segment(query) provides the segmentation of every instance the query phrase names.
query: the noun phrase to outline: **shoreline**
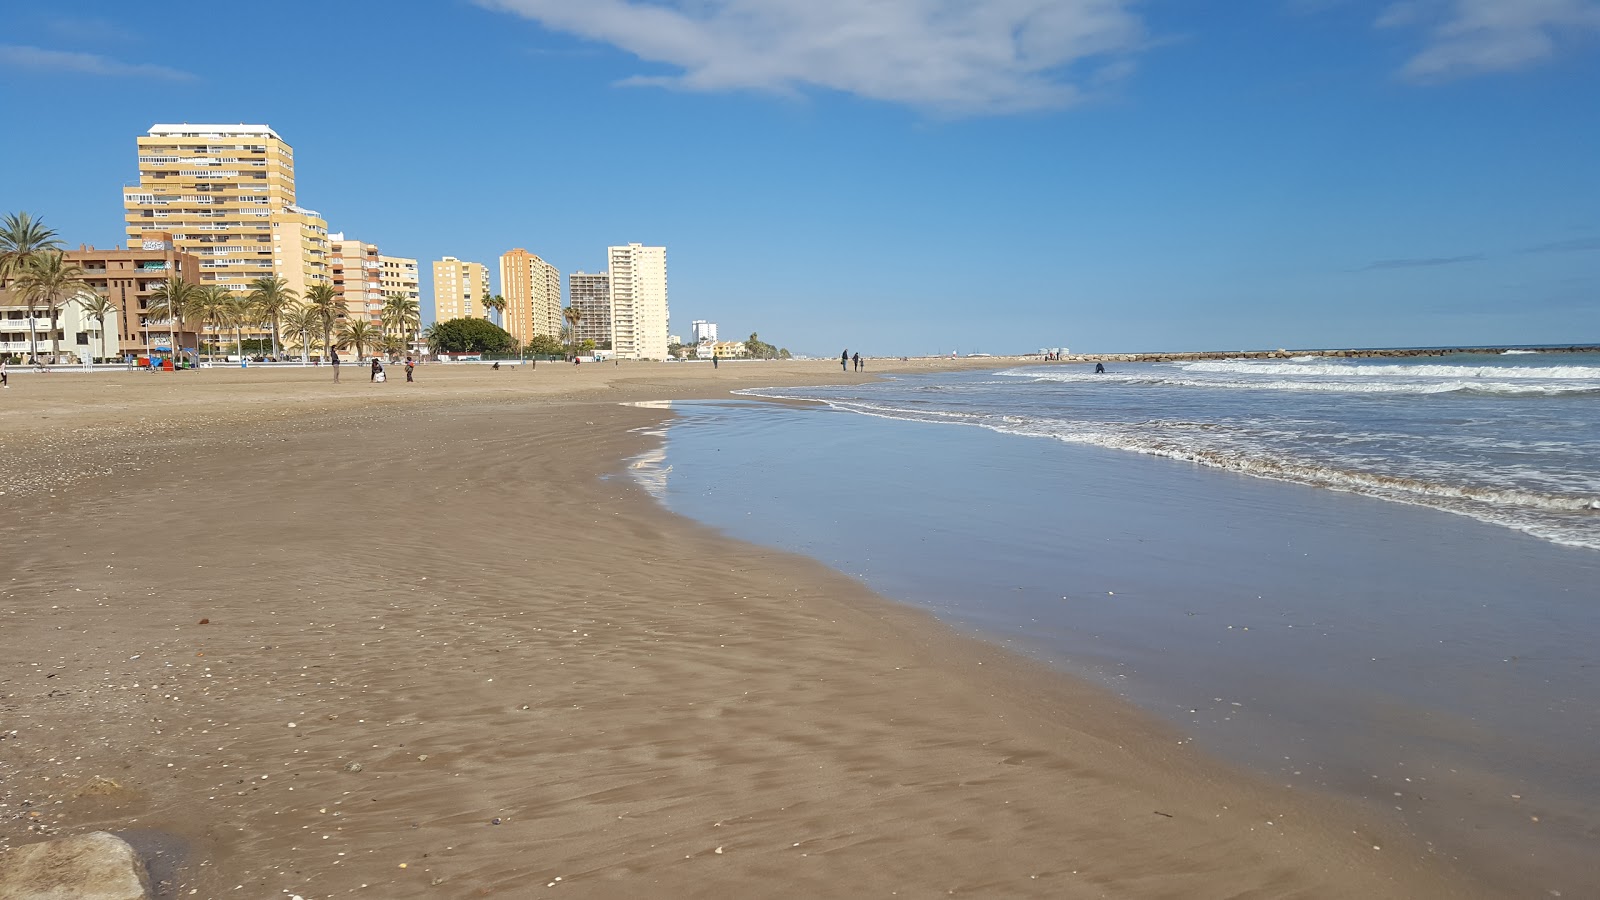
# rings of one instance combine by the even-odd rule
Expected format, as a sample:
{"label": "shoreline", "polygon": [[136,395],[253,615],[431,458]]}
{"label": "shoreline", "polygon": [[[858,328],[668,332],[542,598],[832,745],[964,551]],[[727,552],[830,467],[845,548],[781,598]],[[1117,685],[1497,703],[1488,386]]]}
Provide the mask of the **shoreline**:
{"label": "shoreline", "polygon": [[[438,402],[391,402],[362,382],[363,400],[329,401],[329,385],[267,383],[244,397],[177,396],[157,382],[118,400],[113,422],[87,426],[79,392],[63,387],[28,402],[54,418],[19,433],[15,405],[0,409],[7,457],[42,466],[65,448],[88,448],[42,489],[0,495],[5,545],[27,551],[0,563],[0,703],[17,732],[0,797],[0,838],[14,846],[49,834],[134,827],[175,834],[190,847],[173,886],[220,893],[237,883],[320,898],[369,884],[375,896],[521,896],[558,875],[585,896],[758,894],[833,896],[950,890],[1017,896],[1232,896],[1252,889],[1309,896],[1474,896],[1484,891],[1400,836],[1368,833],[1359,810],[1248,777],[1178,746],[1169,731],[1107,692],[950,629],[811,560],[732,540],[661,508],[621,473],[668,414],[622,401],[719,397],[734,387],[774,384],[775,365],[734,380],[639,367],[610,379],[508,387],[480,371],[451,379]],[[783,367],[782,381],[818,383],[817,364]],[[87,790],[97,776],[118,787]]]}

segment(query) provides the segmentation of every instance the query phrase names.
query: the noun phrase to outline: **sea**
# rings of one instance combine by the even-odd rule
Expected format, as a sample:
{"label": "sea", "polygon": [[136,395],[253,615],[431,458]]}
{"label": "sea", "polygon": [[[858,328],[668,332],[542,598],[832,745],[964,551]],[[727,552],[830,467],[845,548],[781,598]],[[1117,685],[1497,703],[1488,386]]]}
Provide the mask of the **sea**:
{"label": "sea", "polygon": [[1100,684],[1170,723],[1187,745],[1298,789],[1341,796],[1514,896],[1600,896],[1600,467],[1600,354],[1513,352],[1368,359],[1318,357],[1125,364],[1038,363],[986,371],[888,376],[842,385],[743,391],[733,400],[679,403],[658,448],[633,463],[633,476],[671,509],[746,540],[813,556],[893,599],[923,608],[957,627]]}

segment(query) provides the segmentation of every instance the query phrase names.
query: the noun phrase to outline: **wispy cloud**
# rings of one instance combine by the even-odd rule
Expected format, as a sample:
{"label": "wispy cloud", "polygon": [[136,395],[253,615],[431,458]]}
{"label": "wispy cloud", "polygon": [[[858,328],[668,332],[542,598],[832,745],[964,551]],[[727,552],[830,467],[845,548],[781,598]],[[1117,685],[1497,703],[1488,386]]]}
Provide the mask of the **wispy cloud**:
{"label": "wispy cloud", "polygon": [[1386,7],[1375,23],[1380,28],[1416,28],[1425,31],[1427,44],[1402,67],[1401,76],[1413,81],[1434,82],[1483,73],[1511,71],[1537,64],[1556,56],[1564,39],[1600,34],[1600,0],[1401,0]]}
{"label": "wispy cloud", "polygon": [[1362,271],[1432,267],[1445,266],[1480,261],[1485,259],[1482,253],[1449,257],[1409,258],[1392,259],[1375,261],[1362,268]]}
{"label": "wispy cloud", "polygon": [[52,50],[29,46],[0,44],[0,66],[41,71],[88,75],[174,80],[189,80],[196,77],[190,73],[160,65],[128,63],[97,54]]}
{"label": "wispy cloud", "polygon": [[1591,251],[1600,250],[1600,237],[1588,237],[1548,243],[1527,248],[1523,253],[1553,253]]}
{"label": "wispy cloud", "polygon": [[677,69],[676,74],[631,77],[626,83],[700,91],[753,90],[792,95],[806,88],[823,88],[948,114],[1001,114],[1070,106],[1110,79],[1128,75],[1134,55],[1147,45],[1143,23],[1131,10],[1135,0],[695,0],[585,0],[477,0],[484,7],[519,14],[546,27],[617,47],[647,61]]}

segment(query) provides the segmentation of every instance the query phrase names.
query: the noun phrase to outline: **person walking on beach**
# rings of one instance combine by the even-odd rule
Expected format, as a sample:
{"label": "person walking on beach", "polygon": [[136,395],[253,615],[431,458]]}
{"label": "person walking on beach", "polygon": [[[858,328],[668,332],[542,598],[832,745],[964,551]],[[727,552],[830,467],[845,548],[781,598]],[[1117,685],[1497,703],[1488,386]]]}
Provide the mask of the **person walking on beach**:
{"label": "person walking on beach", "polygon": [[848,370],[850,359],[850,355],[847,348],[841,353],[841,372],[848,372]]}
{"label": "person walking on beach", "polygon": [[716,370],[719,366],[719,353],[714,352],[712,359],[714,370]]}
{"label": "person walking on beach", "polygon": [[330,361],[333,371],[333,379],[334,383],[339,383],[340,379],[340,360],[336,350],[330,350]]}
{"label": "person walking on beach", "polygon": [[853,357],[854,368],[858,372],[862,371],[863,365],[859,352],[856,352]]}
{"label": "person walking on beach", "polygon": [[371,361],[370,381],[377,382],[380,373],[382,369],[378,356],[374,356]]}
{"label": "person walking on beach", "polygon": [[7,359],[0,356],[0,388],[9,388],[7,368]]}
{"label": "person walking on beach", "polygon": [[414,382],[414,358],[408,355],[405,360],[405,380],[409,383]]}

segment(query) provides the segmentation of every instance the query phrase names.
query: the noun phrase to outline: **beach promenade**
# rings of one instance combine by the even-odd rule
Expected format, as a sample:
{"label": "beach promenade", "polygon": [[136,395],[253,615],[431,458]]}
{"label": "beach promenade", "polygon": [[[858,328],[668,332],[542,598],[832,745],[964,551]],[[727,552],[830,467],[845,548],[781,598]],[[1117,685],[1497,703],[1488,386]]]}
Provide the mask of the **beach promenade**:
{"label": "beach promenade", "polygon": [[[828,360],[730,365],[426,366],[415,383],[371,384],[354,365],[337,386],[326,368],[24,375],[0,399],[0,849],[97,829],[123,832],[149,852],[165,897],[521,898],[559,891],[578,897],[1471,897],[1485,894],[1406,836],[1373,829],[1366,810],[1253,778],[1199,756],[1174,733],[1103,692],[951,630],[813,561],[732,540],[667,512],[622,474],[670,412],[629,402],[718,397],[735,388],[858,381]],[[873,372],[1016,364],[982,359],[870,363]]]}

